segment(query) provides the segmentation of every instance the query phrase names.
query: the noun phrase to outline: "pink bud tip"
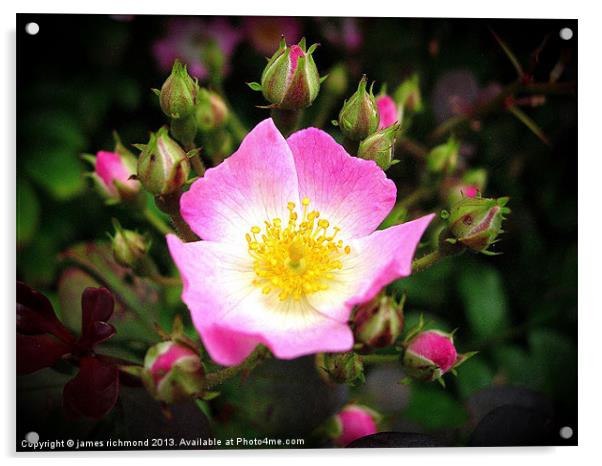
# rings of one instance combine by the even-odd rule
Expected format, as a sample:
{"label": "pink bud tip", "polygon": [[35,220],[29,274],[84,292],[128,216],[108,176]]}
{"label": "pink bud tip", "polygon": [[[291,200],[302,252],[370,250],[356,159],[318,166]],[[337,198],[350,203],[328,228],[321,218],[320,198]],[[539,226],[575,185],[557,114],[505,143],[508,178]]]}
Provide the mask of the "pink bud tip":
{"label": "pink bud tip", "polygon": [[290,48],[291,73],[293,75],[297,67],[299,57],[303,57],[306,55],[305,54],[301,48],[297,45],[292,45]]}
{"label": "pink bud tip", "polygon": [[462,188],[462,192],[464,196],[472,198],[476,197],[479,192],[479,191],[478,187],[474,186],[466,186]]}
{"label": "pink bud tip", "polygon": [[366,409],[356,405],[347,405],[337,416],[341,424],[342,430],[340,436],[335,440],[338,445],[345,446],[362,437],[376,433],[377,429],[376,423],[371,413]]}
{"label": "pink bud tip", "polygon": [[382,95],[376,98],[376,102],[378,110],[380,120],[378,130],[383,129],[391,126],[399,121],[399,116],[396,103],[390,96],[386,95]]}
{"label": "pink bud tip", "polygon": [[158,356],[150,369],[151,374],[155,383],[158,384],[161,380],[181,358],[193,356],[197,356],[193,350],[187,347],[181,345],[173,344],[163,353]]}
{"label": "pink bud tip", "polygon": [[446,372],[454,365],[458,358],[456,350],[450,337],[437,331],[425,331],[416,336],[410,343],[407,350],[432,362],[439,367],[442,373]]}

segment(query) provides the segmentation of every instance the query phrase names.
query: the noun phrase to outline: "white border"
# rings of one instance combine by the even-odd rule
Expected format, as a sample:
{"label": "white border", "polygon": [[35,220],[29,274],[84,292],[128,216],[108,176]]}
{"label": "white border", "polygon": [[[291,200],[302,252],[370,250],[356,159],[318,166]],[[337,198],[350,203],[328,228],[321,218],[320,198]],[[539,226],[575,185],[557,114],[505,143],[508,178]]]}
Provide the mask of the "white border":
{"label": "white border", "polygon": [[304,464],[317,459],[355,464],[381,462],[392,463],[428,463],[474,465],[506,465],[510,462],[543,462],[547,465],[586,464],[600,456],[596,450],[600,428],[599,363],[601,348],[598,332],[601,328],[600,281],[596,265],[601,264],[602,229],[599,186],[602,173],[602,123],[600,118],[602,77],[600,50],[600,18],[592,2],[527,2],[523,0],[508,0],[488,4],[482,1],[442,1],[364,2],[311,0],[285,1],[216,1],[201,0],[153,3],[124,0],[104,0],[100,2],[55,0],[48,1],[21,1],[12,5],[5,2],[1,6],[3,70],[0,74],[3,107],[0,113],[2,120],[0,140],[4,149],[0,158],[0,198],[3,202],[2,215],[11,217],[12,221],[2,222],[3,268],[0,283],[3,306],[6,377],[0,387],[4,405],[0,436],[4,453],[10,457],[14,447],[14,362],[13,358],[15,241],[14,224],[15,136],[14,57],[16,12],[143,14],[253,14],[313,16],[378,16],[579,18],[579,64],[579,317],[579,448],[447,449],[431,450],[307,451],[175,452],[143,452],[88,454],[45,454],[43,459],[51,464],[82,460],[86,456],[86,464],[102,464],[114,458],[143,458],[144,463],[161,464],[176,456],[178,462],[221,464],[244,461],[245,465],[281,464],[285,460],[289,465]]}

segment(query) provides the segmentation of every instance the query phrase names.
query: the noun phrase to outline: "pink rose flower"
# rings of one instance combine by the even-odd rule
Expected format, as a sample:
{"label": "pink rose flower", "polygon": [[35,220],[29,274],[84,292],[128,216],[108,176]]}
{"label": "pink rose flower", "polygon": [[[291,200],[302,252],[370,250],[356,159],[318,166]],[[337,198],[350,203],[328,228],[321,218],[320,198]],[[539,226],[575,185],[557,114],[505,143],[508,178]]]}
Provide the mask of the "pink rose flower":
{"label": "pink rose flower", "polygon": [[390,96],[386,95],[381,95],[376,98],[376,102],[378,110],[380,120],[378,130],[383,129],[391,126],[396,123],[401,121],[401,113],[397,106],[395,102]]}
{"label": "pink rose flower", "polygon": [[375,420],[375,413],[371,410],[365,407],[358,405],[347,405],[335,416],[335,420],[340,428],[340,434],[334,440],[337,445],[343,447],[358,439],[378,432]]}
{"label": "pink rose flower", "polygon": [[397,187],[374,162],[352,157],[326,132],[313,128],[298,131],[285,140],[269,118],[257,125],[246,137],[237,151],[194,183],[181,199],[181,215],[204,241],[184,243],[174,235],[167,235],[168,246],[183,279],[183,300],[190,309],[193,322],[213,360],[222,365],[236,365],[245,359],[259,343],[266,345],[277,358],[288,359],[319,352],[337,352],[351,350],[354,336],[347,323],[354,305],[370,300],[386,285],[411,273],[411,263],[417,245],[433,214],[383,230],[375,231],[395,204]]}
{"label": "pink rose flower", "polygon": [[207,49],[208,44],[215,43],[223,54],[225,58],[223,74],[228,73],[229,59],[242,37],[241,32],[235,28],[225,18],[217,18],[207,21],[200,18],[176,18],[169,22],[167,28],[167,35],[153,44],[153,52],[161,69],[165,71],[170,71],[175,60],[178,59],[187,65],[189,74],[201,80],[208,79],[208,70],[203,58]]}
{"label": "pink rose flower", "polygon": [[288,43],[297,43],[301,38],[301,25],[297,19],[293,17],[264,17],[244,17],[243,28],[251,43],[258,52],[267,56],[272,55],[278,48],[281,37],[284,36]]}
{"label": "pink rose flower", "polygon": [[135,159],[130,160],[127,156],[123,156],[116,152],[101,151],[97,153],[95,161],[95,172],[92,176],[99,190],[103,196],[111,200],[118,201],[122,199],[135,196],[140,190],[140,183],[136,180],[129,180],[130,176],[136,173],[135,164]]}

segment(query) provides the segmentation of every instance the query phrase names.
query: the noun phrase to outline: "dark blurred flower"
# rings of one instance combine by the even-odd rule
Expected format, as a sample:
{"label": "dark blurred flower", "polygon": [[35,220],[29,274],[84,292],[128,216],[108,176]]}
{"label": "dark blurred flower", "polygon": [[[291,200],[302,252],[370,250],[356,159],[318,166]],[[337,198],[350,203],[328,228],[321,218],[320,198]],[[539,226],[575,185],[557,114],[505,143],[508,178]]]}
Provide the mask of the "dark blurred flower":
{"label": "dark blurred flower", "polygon": [[17,374],[28,374],[53,365],[63,357],[79,367],[77,375],[64,386],[63,399],[65,409],[72,414],[96,418],[100,418],[109,412],[117,401],[119,390],[119,370],[115,359],[95,353],[95,346],[115,335],[115,328],[108,322],[114,310],[114,298],[106,288],[87,288],[82,295],[82,318],[81,335],[77,339],[57,318],[50,302],[45,296],[21,282],[17,282]]}
{"label": "dark blurred flower", "polygon": [[344,48],[348,52],[355,52],[359,50],[363,43],[363,35],[361,31],[356,18],[319,18],[318,21],[321,27],[325,39],[333,45]]}
{"label": "dark blurred flower", "polygon": [[208,79],[211,69],[217,60],[214,56],[215,52],[220,52],[223,59],[218,71],[222,74],[227,74],[229,67],[229,59],[242,37],[242,32],[235,28],[225,18],[217,18],[209,20],[198,18],[176,18],[169,21],[166,34],[163,38],[154,43],[153,52],[161,68],[165,71],[169,71],[177,58],[187,64],[189,73],[200,80]]}
{"label": "dark blurred flower", "polygon": [[331,434],[336,445],[343,447],[358,439],[378,432],[377,425],[380,415],[371,409],[365,406],[357,404],[349,404],[344,407],[334,417],[334,428]]}
{"label": "dark blurred flower", "polygon": [[243,23],[243,29],[255,49],[260,53],[268,56],[273,54],[278,48],[278,44],[283,36],[292,43],[298,42],[301,38],[302,29],[301,24],[296,18],[292,17],[253,16],[251,17],[245,17]]}
{"label": "dark blurred flower", "polygon": [[484,87],[480,86],[474,74],[469,69],[459,69],[443,74],[436,82],[432,95],[432,105],[437,121],[441,122],[455,115],[470,115],[476,107],[490,100],[498,95],[501,90],[501,86],[496,83],[491,83]]}

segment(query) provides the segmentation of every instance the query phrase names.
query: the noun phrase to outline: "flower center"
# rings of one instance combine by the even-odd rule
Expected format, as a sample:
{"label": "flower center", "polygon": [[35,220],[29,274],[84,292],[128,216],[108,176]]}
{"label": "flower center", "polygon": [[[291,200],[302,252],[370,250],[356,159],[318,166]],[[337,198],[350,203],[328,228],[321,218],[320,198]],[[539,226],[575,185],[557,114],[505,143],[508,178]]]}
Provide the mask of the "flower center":
{"label": "flower center", "polygon": [[305,295],[328,289],[327,281],[334,279],[334,273],[342,268],[342,258],[350,253],[351,248],[335,238],[340,230],[337,226],[331,228],[328,220],[320,218],[319,211],[309,211],[310,200],[306,196],[302,201],[302,215],[300,220],[294,202],[288,202],[289,218],[287,223],[284,227],[280,218],[265,221],[264,231],[258,226],[253,226],[246,236],[249,254],[254,260],[253,267],[256,274],[253,285],[261,288],[263,294],[267,295],[274,291],[278,291],[279,300],[285,300],[290,297],[297,300]]}

